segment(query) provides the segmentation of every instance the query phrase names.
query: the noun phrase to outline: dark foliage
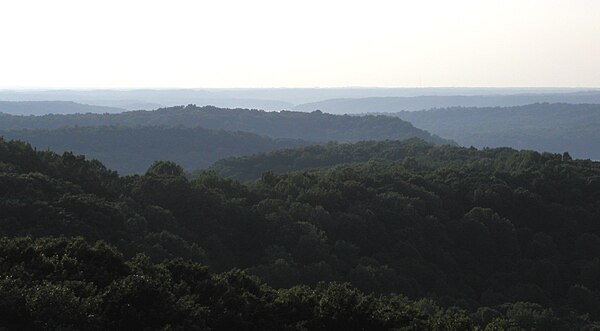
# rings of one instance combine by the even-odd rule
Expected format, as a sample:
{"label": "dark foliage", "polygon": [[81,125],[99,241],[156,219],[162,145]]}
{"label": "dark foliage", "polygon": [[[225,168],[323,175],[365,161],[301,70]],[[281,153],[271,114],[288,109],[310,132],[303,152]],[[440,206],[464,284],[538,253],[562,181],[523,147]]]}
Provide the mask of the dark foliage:
{"label": "dark foliage", "polygon": [[[416,138],[400,141],[389,140],[385,141],[366,141],[341,144],[336,142],[320,145],[313,145],[302,148],[291,148],[245,156],[227,158],[218,161],[209,168],[223,176],[244,181],[257,180],[263,173],[270,172],[277,174],[301,170],[314,170],[320,168],[347,163],[364,162],[371,160],[394,161],[406,159],[407,164],[411,162],[416,158],[421,162],[428,162],[431,166],[433,162],[440,163],[440,158],[429,154],[438,151],[433,145]],[[444,163],[452,162],[451,158],[447,156],[442,156]],[[451,157],[458,158],[459,162],[463,160],[463,156],[456,154]],[[478,157],[473,154],[472,159]]]}
{"label": "dark foliage", "polygon": [[[600,165],[590,161],[574,160],[564,155],[502,149],[470,149],[447,146],[435,147],[416,141],[394,147],[394,142],[368,143],[376,159],[360,163],[349,163],[314,171],[278,175],[266,172],[257,182],[247,185],[205,171],[192,181],[183,176],[180,167],[170,162],[156,162],[144,176],[119,177],[97,162],[90,162],[68,153],[61,156],[48,152],[37,152],[24,143],[0,141],[0,232],[5,238],[0,241],[0,322],[9,329],[260,329],[419,330],[512,329],[562,330],[598,328],[600,282]],[[382,150],[398,156],[381,159]],[[357,144],[357,154],[365,152],[364,144]],[[341,162],[361,160],[343,156]],[[347,154],[353,150],[352,145],[342,147]]]}

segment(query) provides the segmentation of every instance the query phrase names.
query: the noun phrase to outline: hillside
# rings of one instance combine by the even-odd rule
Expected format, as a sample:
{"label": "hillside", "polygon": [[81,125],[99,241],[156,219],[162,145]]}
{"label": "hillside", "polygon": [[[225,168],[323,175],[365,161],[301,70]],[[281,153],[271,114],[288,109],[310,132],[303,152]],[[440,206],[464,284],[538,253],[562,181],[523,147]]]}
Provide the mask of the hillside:
{"label": "hillside", "polygon": [[297,147],[307,145],[305,141],[290,139],[274,139],[247,132],[235,132],[197,128],[175,127],[130,127],[102,126],[100,127],[70,127],[52,130],[16,130],[0,131],[0,136],[10,139],[26,141],[39,150],[50,150],[58,152],[69,151],[79,154],[85,154],[88,158],[97,159],[121,174],[141,174],[156,160],[168,160],[176,162],[188,170],[202,169],[223,158],[269,151],[282,148]]}
{"label": "hillside", "polygon": [[200,107],[190,105],[185,107],[175,107],[159,109],[154,111],[138,111],[115,114],[91,114],[28,116],[13,116],[0,114],[0,130],[15,129],[54,129],[66,126],[172,126],[201,127],[208,129],[221,129],[231,131],[245,131],[276,138],[300,139],[319,142],[338,141],[381,140],[388,139],[400,140],[415,137],[439,144],[452,143],[452,142],[430,134],[398,118],[392,118],[385,116],[366,116],[362,117],[325,114],[318,112],[309,113],[284,111],[280,112],[271,112],[243,109],[225,109],[208,106]]}
{"label": "hillside", "polygon": [[58,114],[74,114],[78,113],[82,114],[89,113],[97,113],[101,114],[106,113],[119,113],[126,110],[122,108],[100,106],[77,103],[69,101],[0,101],[0,113],[15,115],[35,115]]}
{"label": "hillside", "polygon": [[600,145],[596,142],[600,141],[600,105],[584,104],[580,105],[564,104],[533,104],[519,107],[467,108],[459,108],[437,109],[415,112],[399,112],[397,116],[412,123],[416,126],[438,135],[452,139],[464,146],[487,147],[498,147],[507,146],[519,149],[532,149],[540,151],[559,152],[569,151],[573,157],[600,160]]}
{"label": "hillside", "polygon": [[[600,231],[600,164],[572,159],[566,155],[511,150],[507,148],[479,150],[448,146],[422,146],[427,152],[401,162],[382,160],[345,164],[312,172],[297,172],[281,175],[265,174],[258,182],[247,186],[206,171],[193,180],[186,179],[180,166],[169,162],[155,162],[143,176],[120,177],[100,164],[69,153],[61,155],[33,150],[24,143],[0,141],[0,234],[5,238],[0,241],[0,302],[3,325],[14,328],[56,328],[87,324],[96,329],[138,327],[161,329],[169,327],[226,329],[316,329],[381,330],[397,328],[453,330],[518,328],[551,330],[592,329],[598,325]],[[260,276],[265,285],[248,275]]]}

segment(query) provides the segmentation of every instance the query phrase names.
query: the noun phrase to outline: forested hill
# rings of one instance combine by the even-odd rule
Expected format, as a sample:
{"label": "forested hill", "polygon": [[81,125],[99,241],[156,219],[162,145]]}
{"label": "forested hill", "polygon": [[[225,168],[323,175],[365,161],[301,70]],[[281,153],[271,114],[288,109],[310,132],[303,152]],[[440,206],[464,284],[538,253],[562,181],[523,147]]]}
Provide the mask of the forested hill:
{"label": "forested hill", "polygon": [[[566,155],[499,149],[480,150],[446,146],[433,148],[421,157],[405,158],[402,162],[382,160],[345,164],[314,172],[297,172],[281,175],[267,173],[250,186],[206,172],[189,181],[179,166],[169,162],[155,162],[143,176],[120,177],[97,162],[90,162],[76,155],[36,151],[24,143],[0,141],[0,274],[0,324],[9,329],[114,329],[146,329],[281,330],[288,329],[385,330],[389,329],[448,330],[486,329],[591,330],[600,327],[600,282],[600,165],[590,161],[572,160]],[[259,276],[266,285],[250,276]]]}
{"label": "forested hill", "polygon": [[0,135],[8,139],[15,139],[29,142],[33,146],[40,150],[50,150],[58,152],[69,151],[79,154],[84,154],[87,158],[100,160],[110,168],[116,170],[121,174],[142,174],[156,160],[166,160],[175,161],[189,171],[208,167],[214,162],[223,158],[270,151],[277,149],[304,146],[310,143],[295,139],[275,139],[247,132],[234,132],[201,128],[142,126],[134,127],[100,126],[98,127],[70,127],[52,130],[14,130],[0,131]]}
{"label": "forested hill", "polygon": [[276,112],[242,109],[223,109],[210,106],[200,107],[191,106],[164,108],[153,111],[136,111],[117,114],[87,114],[32,116],[12,116],[0,113],[0,129],[54,129],[66,126],[108,126],[112,125],[129,126],[154,126],[158,125],[171,126],[201,127],[211,129],[222,129],[232,131],[247,131],[275,138],[285,138],[324,142],[331,141],[349,141],[417,138],[436,143],[443,144],[452,142],[429,134],[398,118],[383,116],[369,116],[359,117],[324,114],[320,112],[309,113],[284,111]]}
{"label": "forested hill", "polygon": [[[226,158],[218,161],[211,166],[211,170],[216,171],[219,175],[245,181],[259,179],[264,172],[271,172],[278,174],[302,170],[314,170],[320,168],[347,163],[364,162],[371,160],[380,160],[395,161],[402,160],[408,157],[417,157],[421,159],[434,149],[434,145],[417,138],[400,141],[368,141],[341,144],[334,142],[322,145],[315,145],[299,148],[292,148],[272,151],[272,152],[243,156]],[[443,162],[449,162],[448,157]]]}
{"label": "forested hill", "polygon": [[498,107],[484,108],[448,108],[414,112],[399,112],[397,116],[412,123],[416,126],[430,132],[453,140],[464,146],[488,147],[495,147],[508,146],[519,149],[532,149],[540,151],[558,152],[569,151],[574,157],[600,160],[600,104],[532,104],[524,106],[502,108]]}
{"label": "forested hill", "polygon": [[[317,170],[321,168],[350,163],[373,161],[399,161],[406,165],[414,164],[425,165],[431,167],[448,166],[452,165],[459,166],[467,162],[486,162],[503,154],[511,155],[515,153],[515,150],[508,148],[478,150],[474,148],[466,148],[447,146],[441,148],[417,138],[400,141],[366,141],[354,143],[332,143],[295,148],[291,148],[244,156],[225,158],[214,163],[210,169],[223,176],[244,181],[250,181],[260,178],[263,173],[268,172],[279,174],[295,171]],[[572,158],[567,152],[564,157]]]}

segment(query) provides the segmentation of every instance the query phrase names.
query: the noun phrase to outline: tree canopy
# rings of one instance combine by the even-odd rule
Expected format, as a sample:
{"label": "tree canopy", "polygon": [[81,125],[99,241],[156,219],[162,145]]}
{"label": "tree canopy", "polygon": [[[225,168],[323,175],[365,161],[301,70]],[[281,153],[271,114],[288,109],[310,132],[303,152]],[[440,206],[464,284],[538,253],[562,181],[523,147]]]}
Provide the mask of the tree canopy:
{"label": "tree canopy", "polygon": [[[598,328],[600,282],[600,165],[593,161],[572,159],[559,154],[519,151],[507,148],[483,149],[437,146],[415,141],[402,143],[387,142],[325,147],[325,164],[311,171],[298,170],[287,173],[266,172],[255,182],[244,184],[207,170],[190,179],[182,175],[179,165],[159,160],[145,174],[121,177],[98,162],[70,153],[41,152],[22,142],[0,140],[0,307],[0,325],[10,329],[278,329],[403,329],[412,330],[525,329],[561,330]],[[286,152],[287,157],[314,157],[310,148]],[[343,150],[339,165],[332,161],[338,148]],[[358,157],[345,156],[356,150]]]}

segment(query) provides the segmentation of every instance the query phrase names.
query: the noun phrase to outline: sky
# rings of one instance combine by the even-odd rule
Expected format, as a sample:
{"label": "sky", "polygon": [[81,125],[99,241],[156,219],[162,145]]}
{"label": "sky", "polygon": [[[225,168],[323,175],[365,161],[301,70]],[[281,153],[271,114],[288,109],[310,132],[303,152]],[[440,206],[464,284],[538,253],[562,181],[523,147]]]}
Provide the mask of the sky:
{"label": "sky", "polygon": [[376,1],[291,0],[261,1],[107,0],[2,0],[0,4],[0,88],[151,88],[322,87],[600,87],[600,0],[582,0]]}

